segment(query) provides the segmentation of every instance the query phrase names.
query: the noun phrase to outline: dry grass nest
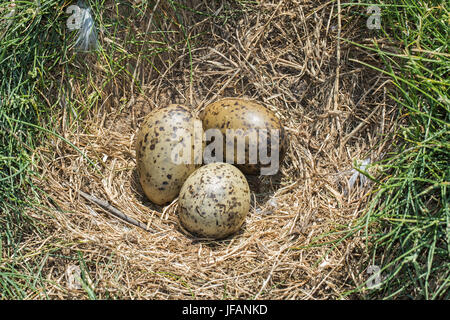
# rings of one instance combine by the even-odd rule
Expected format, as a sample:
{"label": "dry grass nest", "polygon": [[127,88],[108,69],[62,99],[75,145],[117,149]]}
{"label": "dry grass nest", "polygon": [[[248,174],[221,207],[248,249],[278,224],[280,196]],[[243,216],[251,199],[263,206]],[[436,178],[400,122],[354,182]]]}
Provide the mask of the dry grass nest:
{"label": "dry grass nest", "polygon": [[[102,88],[101,99],[81,119],[74,119],[67,106],[59,111],[57,132],[81,150],[96,166],[90,165],[85,157],[61,139],[53,137],[36,151],[37,166],[42,178],[37,182],[46,193],[46,208],[34,208],[31,214],[52,232],[31,237],[27,243],[33,249],[51,248],[52,255],[42,267],[42,275],[48,280],[47,295],[53,298],[87,298],[87,293],[70,278],[70,270],[79,267],[85,271],[86,282],[98,298],[181,299],[321,299],[342,297],[342,293],[367,280],[363,265],[367,256],[359,234],[342,240],[342,234],[363,211],[373,184],[355,185],[349,191],[348,183],[354,161],[369,158],[375,162],[389,146],[388,136],[393,126],[395,115],[386,94],[386,79],[355,61],[376,64],[375,58],[337,37],[364,40],[368,31],[362,18],[349,18],[349,13],[334,2],[263,1],[246,7],[245,12],[221,24],[215,16],[199,16],[193,13],[184,15],[187,35],[201,34],[190,52],[185,44],[174,46],[171,51],[146,59],[137,54],[123,62],[134,78],[122,73],[105,85],[104,60],[87,55],[73,63],[82,72],[89,72],[89,82],[61,77],[61,83],[70,87],[71,96],[48,98],[60,100],[63,106],[69,99],[83,106],[91,93]],[[134,144],[137,130],[145,115],[171,103],[182,103],[199,112],[210,102],[226,96],[255,99],[274,111],[281,118],[290,139],[287,154],[277,176],[248,176],[252,194],[252,208],[240,233],[221,241],[198,240],[180,228],[177,216],[177,201],[165,207],[155,206],[146,199],[137,179]],[[81,196],[79,190],[108,202],[120,211],[152,228],[151,233],[123,222]],[[150,11],[136,20],[133,28],[144,31],[153,17]],[[191,1],[197,11],[217,12],[221,7],[198,1]],[[179,31],[168,34],[174,43],[183,38]],[[114,2],[108,2],[104,14],[114,14]],[[176,30],[176,25],[165,21],[166,30]],[[99,39],[107,49],[109,43],[100,35]],[[136,78],[140,81],[141,90],[137,90]],[[158,33],[148,33],[148,37],[157,37]],[[131,45],[122,49],[133,52]]]}

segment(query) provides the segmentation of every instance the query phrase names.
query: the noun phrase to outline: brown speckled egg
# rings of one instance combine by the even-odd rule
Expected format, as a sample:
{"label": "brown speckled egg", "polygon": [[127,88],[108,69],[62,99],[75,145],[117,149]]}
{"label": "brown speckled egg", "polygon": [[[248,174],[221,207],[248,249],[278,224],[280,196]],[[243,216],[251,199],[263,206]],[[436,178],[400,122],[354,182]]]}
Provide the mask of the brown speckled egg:
{"label": "brown speckled egg", "polygon": [[[146,195],[153,203],[161,205],[171,201],[177,197],[182,186],[186,179],[196,168],[200,166],[201,158],[202,142],[194,139],[194,122],[201,127],[201,121],[195,118],[188,108],[180,105],[171,105],[167,107],[151,113],[146,117],[137,134],[136,147],[136,154],[137,170],[143,190]],[[200,151],[194,150],[194,145],[200,145]],[[200,140],[203,133],[201,129],[200,136]],[[197,158],[200,154],[200,160]]]}
{"label": "brown speckled egg", "polygon": [[234,233],[239,230],[245,220],[250,208],[250,191],[248,183],[244,175],[235,166],[225,163],[212,163],[199,168],[190,175],[182,187],[179,197],[179,201],[178,212],[180,221],[183,227],[192,233],[202,237],[216,239],[224,238]]}
{"label": "brown speckled egg", "polygon": [[[235,98],[224,98],[224,99],[214,102],[206,106],[201,115],[204,130],[213,129],[218,129],[222,132],[224,144],[223,151],[224,151],[223,160],[225,162],[234,164],[245,173],[250,174],[261,174],[261,168],[270,166],[270,164],[261,162],[259,151],[257,151],[257,158],[249,158],[250,150],[257,150],[261,147],[261,141],[266,141],[267,145],[266,154],[270,158],[273,152],[278,154],[278,160],[280,164],[283,159],[285,154],[287,142],[285,132],[282,124],[279,118],[271,111],[260,104],[250,100]],[[230,143],[226,144],[226,139],[227,129],[233,129],[237,137],[241,136],[245,142],[245,160],[242,158],[238,159],[238,154],[236,150],[237,138],[234,138],[234,143]],[[277,130],[279,137],[277,147],[271,148],[272,138],[275,143],[276,141],[275,135],[271,135],[272,130]],[[234,159],[226,159],[226,148],[234,148]],[[257,138],[250,141],[249,137],[253,134],[257,136],[255,130],[263,134]],[[270,173],[275,174],[276,172]]]}

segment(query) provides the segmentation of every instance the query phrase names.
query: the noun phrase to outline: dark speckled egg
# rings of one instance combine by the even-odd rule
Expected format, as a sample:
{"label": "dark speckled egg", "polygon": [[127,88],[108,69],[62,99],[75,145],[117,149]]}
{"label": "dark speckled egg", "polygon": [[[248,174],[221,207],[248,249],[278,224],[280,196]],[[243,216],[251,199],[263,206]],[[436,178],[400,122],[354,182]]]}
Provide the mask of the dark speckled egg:
{"label": "dark speckled egg", "polygon": [[250,191],[248,183],[244,175],[235,166],[225,163],[211,163],[200,168],[193,172],[188,178],[183,185],[180,192],[178,210],[180,222],[185,229],[201,237],[216,239],[224,238],[238,231],[244,222],[250,208]]}
{"label": "dark speckled egg", "polygon": [[[279,165],[285,156],[287,142],[284,128],[279,118],[270,110],[258,103],[250,100],[235,98],[226,98],[207,105],[201,115],[204,130],[219,129],[223,136],[223,162],[234,164],[245,173],[249,174],[273,174],[277,173]],[[276,169],[268,173],[264,173],[261,169],[271,167]],[[239,149],[244,151],[238,151],[238,145],[244,146]]]}
{"label": "dark speckled egg", "polygon": [[[188,176],[201,165],[202,151],[202,138],[201,121],[195,118],[189,109],[180,105],[171,105],[151,113],[146,117],[137,134],[136,147],[136,154],[137,170],[140,182],[147,197],[155,204],[162,205],[175,199]],[[195,128],[200,129],[199,138],[195,132]]]}

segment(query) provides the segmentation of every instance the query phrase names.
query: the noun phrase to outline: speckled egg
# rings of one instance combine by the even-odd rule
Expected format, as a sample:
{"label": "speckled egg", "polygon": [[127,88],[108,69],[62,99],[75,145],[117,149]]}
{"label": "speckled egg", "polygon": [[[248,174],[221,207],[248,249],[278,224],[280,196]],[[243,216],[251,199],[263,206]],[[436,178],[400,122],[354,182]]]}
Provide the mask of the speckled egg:
{"label": "speckled egg", "polygon": [[[201,115],[205,132],[210,129],[219,129],[223,136],[223,161],[229,163],[233,163],[246,174],[261,174],[261,168],[266,168],[270,166],[268,162],[272,155],[277,156],[277,166],[283,159],[285,154],[287,142],[285,132],[282,124],[279,118],[271,111],[260,104],[250,100],[235,98],[224,98],[224,99],[214,102],[206,106]],[[242,138],[245,144],[245,158],[237,153],[237,140]],[[227,148],[234,148],[234,159],[226,159]],[[266,159],[262,161],[260,156],[259,149],[265,150]],[[227,132],[233,131],[233,137],[226,143]],[[267,147],[263,149],[262,141]],[[271,134],[276,131],[276,135]],[[250,154],[255,155],[250,158]],[[278,165],[275,170],[278,171]]]}
{"label": "speckled egg", "polygon": [[[146,117],[137,134],[136,147],[136,154],[137,170],[144,193],[155,204],[162,205],[175,199],[188,176],[201,165],[202,139],[201,121],[194,116],[189,109],[181,105],[171,105],[151,113]],[[200,138],[195,133],[195,129],[200,129]]]}
{"label": "speckled egg", "polygon": [[192,233],[201,237],[216,239],[224,238],[238,231],[244,222],[250,208],[250,191],[248,183],[244,175],[235,166],[225,163],[211,163],[200,168],[190,175],[182,187],[179,197],[179,205],[178,207],[179,219],[183,227]]}

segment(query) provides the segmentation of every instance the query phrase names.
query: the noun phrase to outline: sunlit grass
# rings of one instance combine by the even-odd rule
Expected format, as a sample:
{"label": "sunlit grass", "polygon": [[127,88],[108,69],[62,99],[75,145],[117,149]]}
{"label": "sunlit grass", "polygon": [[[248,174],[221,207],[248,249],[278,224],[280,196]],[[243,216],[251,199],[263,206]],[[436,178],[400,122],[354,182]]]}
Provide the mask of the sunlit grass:
{"label": "sunlit grass", "polygon": [[381,9],[382,27],[374,37],[385,38],[397,48],[396,52],[381,49],[375,39],[372,45],[364,45],[365,50],[376,52],[384,64],[384,68],[371,67],[390,76],[395,89],[390,93],[406,123],[400,127],[393,138],[392,152],[379,163],[382,181],[366,211],[353,231],[365,229],[368,244],[371,251],[371,264],[380,266],[382,281],[377,289],[369,290],[363,285],[356,289],[371,298],[449,299],[450,295],[450,208],[449,204],[450,168],[449,164],[450,154],[449,72],[450,67],[448,23],[450,7],[445,1],[419,1],[403,0],[385,2],[379,5]]}

